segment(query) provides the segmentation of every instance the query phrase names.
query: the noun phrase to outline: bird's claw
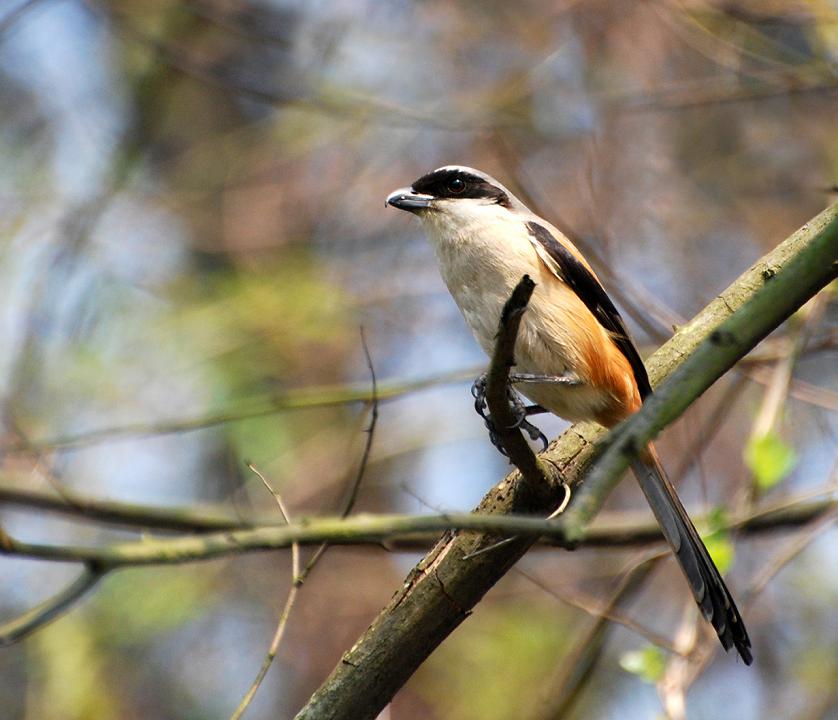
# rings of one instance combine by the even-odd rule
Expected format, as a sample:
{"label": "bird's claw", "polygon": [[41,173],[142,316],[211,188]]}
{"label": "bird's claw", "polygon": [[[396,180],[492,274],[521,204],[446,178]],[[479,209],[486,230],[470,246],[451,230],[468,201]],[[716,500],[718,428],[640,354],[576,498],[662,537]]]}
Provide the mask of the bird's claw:
{"label": "bird's claw", "polygon": [[[544,450],[548,445],[548,440],[542,431],[526,419],[530,413],[544,411],[540,406],[525,406],[509,384],[507,390],[510,406],[515,417],[515,421],[512,427],[525,431],[532,441],[541,440]],[[472,386],[471,391],[475,400],[474,405],[476,411],[483,419],[489,432],[490,441],[503,455],[508,456],[498,434],[496,426],[488,410],[488,405],[486,399],[486,374],[484,373],[475,380]]]}
{"label": "bird's claw", "polygon": [[471,389],[471,394],[475,400],[474,405],[476,411],[485,421],[489,415],[488,410],[488,405],[486,399],[486,392],[487,374],[483,372],[473,383]]}

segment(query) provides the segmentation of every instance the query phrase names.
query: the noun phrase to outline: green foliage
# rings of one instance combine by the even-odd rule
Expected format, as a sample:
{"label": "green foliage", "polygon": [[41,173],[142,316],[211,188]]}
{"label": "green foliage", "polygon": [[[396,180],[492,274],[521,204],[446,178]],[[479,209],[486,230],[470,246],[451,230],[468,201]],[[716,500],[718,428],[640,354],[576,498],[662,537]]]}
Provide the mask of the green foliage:
{"label": "green foliage", "polygon": [[207,359],[223,379],[228,392],[236,396],[263,386],[266,381],[286,380],[293,375],[295,384],[299,384],[301,375],[310,374],[312,381],[324,382],[323,373],[334,368],[348,341],[346,301],[334,285],[325,283],[305,255],[291,253],[278,264],[256,273],[230,271],[198,279],[183,288],[176,300],[179,308],[161,328],[170,341],[174,339],[185,353],[202,360]]}
{"label": "green foliage", "polygon": [[96,720],[124,716],[120,709],[120,699],[109,679],[109,669],[107,657],[102,651],[91,631],[90,620],[80,613],[69,613],[65,617],[36,634],[29,645],[30,678],[32,686],[29,692],[28,716],[51,720]]}
{"label": "green foliage", "polygon": [[666,657],[662,649],[654,645],[648,645],[643,649],[625,653],[620,659],[620,666],[627,672],[636,675],[648,683],[655,683],[662,677],[666,663]]}
{"label": "green foliage", "polygon": [[108,578],[100,589],[90,610],[95,616],[95,626],[101,633],[101,641],[103,645],[121,646],[147,642],[150,637],[170,632],[211,609],[216,595],[212,591],[217,573],[206,567],[183,567],[179,568],[150,568],[131,573],[120,573]]}
{"label": "green foliage", "polygon": [[764,491],[770,489],[782,480],[787,477],[796,464],[797,458],[796,451],[774,432],[770,432],[750,439],[745,451],[745,461],[753,475],[758,488]]}
{"label": "green foliage", "polygon": [[[228,268],[206,276],[192,277],[171,292],[175,309],[154,329],[162,345],[172,347],[189,374],[200,368],[212,393],[211,405],[222,410],[265,400],[289,387],[327,384],[340,381],[342,367],[357,337],[347,309],[347,299],[334,284],[327,284],[305,252],[288,251],[278,261],[254,271],[242,272]],[[227,439],[238,455],[258,463],[288,451],[302,439],[334,424],[335,410],[251,418],[226,426]]]}
{"label": "green foliage", "polygon": [[727,572],[733,564],[735,549],[727,529],[728,524],[727,514],[723,508],[715,508],[710,514],[706,521],[710,531],[702,536],[706,547],[718,569],[723,574]]}

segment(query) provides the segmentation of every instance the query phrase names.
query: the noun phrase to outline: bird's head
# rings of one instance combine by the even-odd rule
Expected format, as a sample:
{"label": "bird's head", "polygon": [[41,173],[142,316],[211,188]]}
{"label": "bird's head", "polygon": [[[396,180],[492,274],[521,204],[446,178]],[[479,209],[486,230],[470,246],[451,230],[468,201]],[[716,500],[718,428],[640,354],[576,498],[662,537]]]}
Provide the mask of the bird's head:
{"label": "bird's head", "polygon": [[524,205],[499,182],[485,173],[467,166],[449,165],[437,169],[418,178],[411,186],[396,190],[387,197],[385,204],[413,213],[429,224],[463,226],[482,219],[496,218],[500,215],[529,212]]}

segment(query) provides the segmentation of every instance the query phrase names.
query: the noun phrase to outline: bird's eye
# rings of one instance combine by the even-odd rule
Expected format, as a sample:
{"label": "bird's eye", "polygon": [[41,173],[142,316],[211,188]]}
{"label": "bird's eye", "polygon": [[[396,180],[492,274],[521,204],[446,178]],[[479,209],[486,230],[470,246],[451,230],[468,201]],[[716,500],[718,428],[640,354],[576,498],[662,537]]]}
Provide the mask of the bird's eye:
{"label": "bird's eye", "polygon": [[465,190],[466,186],[465,182],[459,178],[454,178],[448,182],[448,190],[453,194],[460,194]]}

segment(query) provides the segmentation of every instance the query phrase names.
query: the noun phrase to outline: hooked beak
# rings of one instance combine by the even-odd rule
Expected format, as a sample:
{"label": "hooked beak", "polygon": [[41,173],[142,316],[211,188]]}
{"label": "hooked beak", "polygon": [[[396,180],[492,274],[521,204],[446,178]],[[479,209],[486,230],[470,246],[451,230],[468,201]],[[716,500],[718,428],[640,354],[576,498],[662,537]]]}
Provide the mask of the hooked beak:
{"label": "hooked beak", "polygon": [[413,212],[417,210],[429,208],[435,197],[414,192],[411,187],[401,188],[393,192],[386,198],[385,205],[389,205],[402,210]]}

